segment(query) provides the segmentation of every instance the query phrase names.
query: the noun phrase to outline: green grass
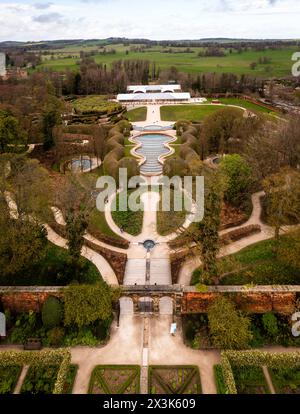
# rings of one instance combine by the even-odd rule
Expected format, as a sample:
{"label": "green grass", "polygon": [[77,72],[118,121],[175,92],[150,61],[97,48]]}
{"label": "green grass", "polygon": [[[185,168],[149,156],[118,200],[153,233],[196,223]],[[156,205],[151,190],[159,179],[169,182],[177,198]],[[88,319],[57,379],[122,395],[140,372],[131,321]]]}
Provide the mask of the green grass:
{"label": "green grass", "polygon": [[146,121],[147,115],[147,107],[141,107],[130,110],[126,113],[127,119],[131,122],[137,122]]}
{"label": "green grass", "polygon": [[219,101],[227,105],[235,105],[240,106],[251,111],[258,112],[268,113],[269,114],[276,115],[276,114],[271,108],[269,109],[263,106],[258,105],[243,99],[235,98],[223,98],[219,99]]}
{"label": "green grass", "polygon": [[[195,53],[160,53],[164,49],[160,46],[150,47],[145,53],[137,52],[129,52],[128,56],[125,51],[130,49],[130,46],[116,45],[112,45],[107,47],[116,49],[117,53],[113,55],[103,55],[99,54],[93,57],[97,63],[101,63],[110,66],[112,62],[121,59],[125,60],[132,59],[145,59],[155,63],[161,69],[165,69],[175,65],[180,72],[196,74],[199,73],[233,73],[239,75],[246,74],[261,77],[286,76],[291,74],[291,57],[294,52],[297,51],[297,47],[287,47],[277,50],[257,51],[253,50],[249,50],[240,54],[235,51],[231,54],[227,51],[226,57],[199,57],[198,54],[204,48],[190,48]],[[68,69],[75,70],[79,68],[78,55],[73,58],[65,58],[44,61],[37,69],[47,68],[56,71]],[[53,51],[58,57],[61,52],[73,52],[78,53],[82,50],[89,50],[79,45]],[[271,64],[258,64],[254,71],[248,66],[253,62],[258,62],[259,58],[265,56],[272,59]],[[176,50],[176,48],[171,49]]]}
{"label": "green grass", "polygon": [[125,146],[124,149],[124,156],[127,157],[133,157],[131,153],[131,150],[136,146],[134,145],[130,144],[132,145]]}
{"label": "green grass", "polygon": [[113,238],[118,240],[122,239],[112,231],[110,227],[109,227],[105,218],[105,213],[100,211],[96,209],[94,209],[90,216],[90,226],[91,232],[93,229],[102,234]]}
{"label": "green grass", "polygon": [[[119,228],[124,230],[127,233],[136,236],[140,234],[142,230],[143,218],[143,211],[136,211],[138,212],[131,211],[128,207],[127,211],[119,211],[119,205],[120,195],[118,194],[117,196],[116,211],[112,211],[112,217],[115,223]],[[128,198],[130,195],[132,191],[128,191]]]}
{"label": "green grass", "polygon": [[205,117],[212,114],[225,107],[225,106],[220,105],[202,104],[197,105],[187,105],[165,106],[161,106],[161,117],[163,121],[169,121],[186,120],[196,122],[202,121]]}
{"label": "green grass", "polygon": [[[170,189],[170,211],[162,211],[162,195],[159,204],[159,209],[157,213],[157,230],[160,235],[164,236],[172,233],[177,231],[179,227],[183,225],[185,221],[187,212],[184,209],[184,204],[183,206],[183,211],[174,211],[174,197],[174,191]],[[180,196],[177,196],[178,201],[182,200],[182,205],[184,203],[183,195],[181,192]],[[160,194],[161,196],[161,191]]]}
{"label": "green grass", "polygon": [[203,120],[206,116],[211,114],[219,110],[221,106],[214,105],[210,105],[200,104],[198,105],[189,105],[163,106],[160,108],[162,121],[175,121],[183,119],[185,120],[194,121],[194,122]]}
{"label": "green grass", "polygon": [[[243,285],[252,284],[256,285],[299,284],[300,269],[293,267],[275,256],[275,240],[267,240],[255,244],[246,248],[235,254],[226,257],[219,260],[218,265],[221,274],[231,273],[221,279],[220,284],[225,285]],[[193,272],[192,284],[198,284],[201,273],[201,268]],[[284,242],[284,238],[280,239]]]}

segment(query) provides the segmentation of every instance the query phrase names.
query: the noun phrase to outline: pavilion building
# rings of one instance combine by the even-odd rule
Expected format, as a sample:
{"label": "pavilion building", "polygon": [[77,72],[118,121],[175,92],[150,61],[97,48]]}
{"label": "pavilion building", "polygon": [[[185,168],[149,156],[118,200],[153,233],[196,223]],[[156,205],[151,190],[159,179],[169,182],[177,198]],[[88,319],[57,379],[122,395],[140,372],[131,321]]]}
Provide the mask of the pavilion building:
{"label": "pavilion building", "polygon": [[129,104],[161,104],[188,103],[191,101],[191,97],[190,93],[186,93],[181,91],[181,85],[177,84],[171,84],[167,85],[138,85],[128,86],[126,94],[118,94],[117,99],[120,103]]}

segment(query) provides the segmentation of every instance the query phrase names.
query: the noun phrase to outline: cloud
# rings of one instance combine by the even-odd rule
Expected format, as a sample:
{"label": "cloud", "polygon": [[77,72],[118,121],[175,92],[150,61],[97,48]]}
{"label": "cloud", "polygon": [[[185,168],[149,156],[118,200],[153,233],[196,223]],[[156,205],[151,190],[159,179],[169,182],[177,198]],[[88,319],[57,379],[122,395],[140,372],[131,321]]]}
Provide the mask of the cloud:
{"label": "cloud", "polygon": [[64,16],[63,15],[59,13],[54,12],[52,13],[43,14],[41,15],[32,17],[32,19],[34,22],[41,23],[48,23],[57,22],[61,20]]}
{"label": "cloud", "polygon": [[38,10],[44,10],[49,8],[54,4],[49,2],[47,3],[37,3],[33,5],[34,8]]}

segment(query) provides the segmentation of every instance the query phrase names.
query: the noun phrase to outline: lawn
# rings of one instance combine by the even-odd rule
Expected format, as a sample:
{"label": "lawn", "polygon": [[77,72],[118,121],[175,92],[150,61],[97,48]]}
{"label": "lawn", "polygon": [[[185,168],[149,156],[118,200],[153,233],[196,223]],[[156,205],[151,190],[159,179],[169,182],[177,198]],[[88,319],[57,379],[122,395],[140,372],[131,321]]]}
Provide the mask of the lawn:
{"label": "lawn", "polygon": [[140,391],[140,366],[132,366],[104,365],[102,366],[97,366],[92,373],[89,388],[89,394],[138,394]]}
{"label": "lawn", "polygon": [[[140,234],[142,230],[143,220],[143,211],[136,211],[138,212],[131,211],[128,207],[127,211],[119,211],[120,194],[117,195],[116,211],[112,211],[112,217],[116,225],[125,232],[134,236],[136,236]],[[127,200],[132,192],[137,190],[131,190],[133,191],[128,191],[128,195]]]}
{"label": "lawn", "polygon": [[[144,52],[136,52],[130,51],[130,45],[108,45],[107,49],[112,48],[116,49],[116,54],[98,54],[92,57],[99,64],[105,64],[109,66],[116,60],[141,59],[145,59],[155,63],[161,69],[165,69],[175,65],[180,72],[191,73],[233,73],[239,75],[246,74],[258,77],[278,77],[290,75],[291,71],[291,57],[293,53],[297,51],[297,47],[286,47],[276,50],[257,51],[252,49],[239,53],[235,49],[232,53],[226,52],[226,56],[222,57],[202,57],[197,55],[204,48],[196,47],[192,47],[190,53],[166,53],[166,49],[160,46],[154,46],[148,49]],[[55,71],[59,71],[67,69],[74,70],[79,69],[79,63],[78,52],[88,50],[79,45],[68,48],[51,50],[57,57],[64,56],[60,53],[69,54],[76,53],[77,55],[72,58],[66,57],[53,60],[46,60],[36,69],[42,69],[47,68]],[[271,59],[271,63],[267,64],[258,64],[254,71],[250,67],[251,62],[258,62],[261,57],[267,57]],[[173,52],[178,50],[178,48],[170,48]],[[127,55],[125,51],[129,51]]]}
{"label": "lawn", "polygon": [[187,120],[196,122],[203,120],[206,116],[211,114],[219,110],[223,106],[214,105],[210,105],[200,104],[198,105],[185,105],[163,106],[160,108],[162,121],[168,121]]}
{"label": "lawn", "polygon": [[222,98],[218,100],[227,105],[237,105],[254,112],[258,112],[267,113],[273,115],[277,115],[270,107],[270,109],[256,104],[243,99],[235,98]]}
{"label": "lawn", "polygon": [[197,366],[149,366],[149,394],[202,394],[199,370]]}
{"label": "lawn", "polygon": [[126,114],[127,118],[130,122],[137,122],[146,121],[147,115],[147,107],[140,107],[128,111]]}
{"label": "lawn", "polygon": [[[225,285],[243,285],[252,284],[256,285],[299,284],[299,279],[300,269],[292,266],[284,262],[279,258],[277,258],[274,251],[275,247],[275,240],[267,240],[255,244],[246,248],[235,254],[220,259],[218,264],[221,274],[226,275],[221,279],[220,284]],[[198,284],[201,271],[200,268],[193,273],[192,284]],[[284,242],[284,238],[280,239]]]}
{"label": "lawn", "polygon": [[[164,236],[175,232],[184,224],[186,217],[187,212],[183,207],[183,211],[174,211],[175,196],[177,201],[184,203],[183,197],[183,193],[180,193],[180,195],[174,195],[174,190],[170,190],[170,211],[162,211],[162,195],[159,204],[159,208],[157,212],[157,230],[160,235]],[[160,194],[161,196],[161,191]]]}
{"label": "lawn", "polygon": [[268,386],[266,382],[262,368],[260,367],[249,365],[245,365],[240,367],[232,366],[232,369],[238,394],[269,394],[270,392]]}
{"label": "lawn", "polygon": [[93,230],[102,234],[118,240],[123,240],[123,239],[114,233],[108,225],[105,217],[105,213],[96,209],[94,209],[91,214],[90,217],[89,229],[93,234]]}

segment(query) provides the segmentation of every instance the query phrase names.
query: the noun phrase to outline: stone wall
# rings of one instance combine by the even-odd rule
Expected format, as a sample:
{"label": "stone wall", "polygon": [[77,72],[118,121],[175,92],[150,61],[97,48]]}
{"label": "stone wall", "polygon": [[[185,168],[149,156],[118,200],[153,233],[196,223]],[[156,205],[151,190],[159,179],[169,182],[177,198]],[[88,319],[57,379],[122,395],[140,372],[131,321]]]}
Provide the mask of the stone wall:
{"label": "stone wall", "polygon": [[[297,298],[300,293],[300,286],[259,286],[252,288],[248,288],[232,286],[209,287],[206,292],[197,292],[195,288],[191,287],[184,287],[177,285],[171,286],[154,286],[149,289],[149,286],[144,287],[140,286],[127,286],[122,288],[123,292],[122,296],[131,297],[136,303],[140,297],[151,297],[154,301],[158,300],[162,297],[172,297],[174,304],[174,308],[177,314],[191,314],[206,313],[210,304],[221,294],[233,300],[239,309],[252,313],[260,313],[271,312],[290,315],[295,312],[297,304]],[[0,287],[0,299],[6,309],[16,312],[23,312],[32,310],[37,312],[41,310],[42,305],[49,296],[63,297],[63,287],[18,287],[14,288],[6,287]]]}

